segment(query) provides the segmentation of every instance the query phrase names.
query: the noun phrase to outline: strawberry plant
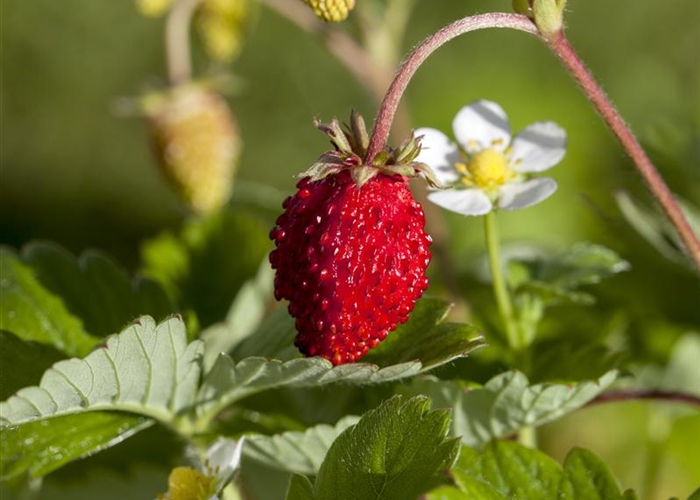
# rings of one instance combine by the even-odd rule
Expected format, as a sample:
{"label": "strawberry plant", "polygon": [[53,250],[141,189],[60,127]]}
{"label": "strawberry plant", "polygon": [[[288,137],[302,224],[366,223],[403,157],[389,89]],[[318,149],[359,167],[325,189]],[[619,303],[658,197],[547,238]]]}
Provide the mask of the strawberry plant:
{"label": "strawberry plant", "polygon": [[[87,4],[72,9],[37,0],[51,16],[36,16],[31,2],[7,4],[7,95],[3,136],[3,204],[33,208],[2,213],[3,240],[0,249],[0,495],[3,499],[324,500],[501,499],[642,500],[700,498],[700,319],[697,306],[700,254],[697,176],[697,116],[687,117],[686,101],[650,131],[635,136],[574,47],[599,37],[612,45],[626,29],[664,45],[676,33],[697,33],[699,11],[688,2],[662,8],[650,0],[638,6],[658,30],[619,27],[629,7],[560,0],[515,0],[511,12],[472,13],[484,6],[411,0],[136,0],[132,6]],[[685,55],[679,50],[630,53],[645,81],[637,91],[645,117],[655,68],[641,64],[644,55],[659,64],[673,51],[677,73],[697,83],[696,58]],[[94,183],[80,182],[70,202],[37,207],[70,176],[67,159],[83,159]],[[87,45],[80,61],[59,55],[82,19],[96,46]],[[38,92],[26,66],[54,75],[72,95],[69,108],[60,92]],[[512,31],[512,39],[483,42],[468,33],[493,28]],[[663,105],[699,97],[679,84],[665,91]],[[79,72],[71,64],[119,65],[121,71]],[[106,94],[99,98],[76,75],[89,75]],[[32,170],[49,157],[58,173]],[[111,121],[108,129],[67,110]],[[124,56],[92,58],[99,46]],[[494,59],[500,51],[510,60],[508,72]],[[166,79],[148,79],[164,61]],[[369,130],[359,110],[376,116]],[[581,37],[579,22],[595,23]]]}

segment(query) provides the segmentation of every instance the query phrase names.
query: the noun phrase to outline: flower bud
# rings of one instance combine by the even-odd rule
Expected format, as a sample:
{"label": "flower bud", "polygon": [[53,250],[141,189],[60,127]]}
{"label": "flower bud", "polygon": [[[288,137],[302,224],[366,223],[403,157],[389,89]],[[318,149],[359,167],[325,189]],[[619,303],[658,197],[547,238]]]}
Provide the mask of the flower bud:
{"label": "flower bud", "polygon": [[143,102],[157,157],[162,171],[176,191],[193,210],[199,213],[211,213],[221,208],[229,199],[240,149],[240,141],[236,124],[227,103],[223,97],[209,88],[195,84],[185,84],[166,91],[146,96]]}
{"label": "flower bud", "polygon": [[355,6],[355,0],[303,0],[306,4],[310,6],[316,15],[316,16],[325,21],[332,22],[340,22],[344,20],[348,17],[349,13]]}

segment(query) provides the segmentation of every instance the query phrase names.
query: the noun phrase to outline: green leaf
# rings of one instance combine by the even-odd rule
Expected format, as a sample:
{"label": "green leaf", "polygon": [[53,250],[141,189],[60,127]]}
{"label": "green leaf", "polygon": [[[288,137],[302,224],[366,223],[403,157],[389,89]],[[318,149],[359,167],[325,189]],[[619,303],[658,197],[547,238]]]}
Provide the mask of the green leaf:
{"label": "green leaf", "polygon": [[[463,446],[458,462],[450,472],[459,490],[468,495],[461,497],[451,497],[484,500],[511,498],[535,499],[556,498],[560,500],[634,500],[636,496],[633,491],[622,492],[613,476],[605,464],[591,452],[578,448],[571,451],[566,458],[563,469],[552,459],[540,451],[531,449],[514,442],[497,441],[488,445],[482,453]],[[429,500],[436,500],[433,496],[428,495]]]}
{"label": "green leaf", "polygon": [[[660,210],[651,204],[647,206],[635,199],[626,192],[620,191],[615,196],[618,207],[623,216],[632,228],[664,257],[671,261],[682,264],[694,269],[693,263],[685,250],[685,246],[680,239],[677,231]],[[700,231],[700,210],[686,201],[676,196],[676,199],[696,235]]]}
{"label": "green leaf", "polygon": [[47,368],[57,361],[66,357],[53,347],[30,341],[24,341],[11,333],[0,330],[0,366],[7,367],[11,365],[12,369],[0,369],[0,399],[4,400],[23,387],[36,383]]}
{"label": "green leaf", "polygon": [[697,362],[700,358],[700,334],[695,332],[685,334],[678,340],[673,348],[669,361],[658,383],[658,387],[668,390],[675,390],[693,394],[700,396],[700,363]]}
{"label": "green leaf", "polygon": [[313,485],[309,479],[304,476],[294,474],[291,478],[288,491],[285,497],[286,500],[308,500],[313,498]]}
{"label": "green leaf", "polygon": [[95,336],[102,337],[118,332],[127,324],[142,315],[149,315],[160,321],[177,312],[160,285],[150,279],[139,276],[132,278],[106,255],[100,252],[92,250],[84,252],[77,258],[64,249],[54,244],[39,242],[26,245],[21,252],[22,260],[32,267],[42,285],[57,296],[61,297],[70,312],[82,319],[86,330]]}
{"label": "green leaf", "polygon": [[509,261],[509,278],[516,295],[530,294],[540,298],[547,305],[569,302],[586,304],[592,302],[593,297],[577,290],[580,286],[595,284],[608,277],[630,269],[629,263],[622,259],[613,251],[601,246],[587,243],[579,243],[568,252],[553,256],[538,256],[528,259]]}
{"label": "green leaf", "polygon": [[627,353],[612,351],[607,345],[586,339],[586,341],[564,338],[558,338],[536,343],[532,346],[532,361],[531,380],[544,381],[564,380],[569,381],[595,379],[620,366]]}
{"label": "green leaf", "polygon": [[244,283],[255,276],[261,262],[272,246],[268,236],[269,228],[267,223],[244,210],[234,211],[230,208],[207,218],[192,219],[185,224],[179,234],[165,233],[145,243],[141,251],[144,264],[144,272],[164,285],[173,299],[184,310],[191,309],[195,311],[203,328],[224,320],[233,300]]}
{"label": "green leaf", "polygon": [[700,488],[699,488],[693,492],[688,498],[687,500],[700,500]]}
{"label": "green leaf", "polygon": [[442,365],[486,345],[480,331],[470,325],[455,323],[442,323],[452,306],[445,300],[434,298],[422,298],[417,303],[408,321],[389,334],[385,340],[367,354],[362,361],[386,366],[412,360],[420,360],[425,370]]}
{"label": "green leaf", "polygon": [[454,462],[459,448],[457,441],[446,438],[449,422],[449,413],[442,411],[430,411],[430,401],[424,397],[416,397],[404,402],[398,396],[386,401],[377,408],[366,413],[358,423],[341,434],[332,445],[320,469],[314,485],[314,499],[358,500],[373,499],[407,499],[416,497],[440,481],[437,476]]}
{"label": "green leaf", "polygon": [[375,365],[364,363],[355,363],[333,366],[328,360],[319,357],[294,359],[284,362],[279,360],[257,357],[246,358],[236,363],[229,355],[221,354],[213,367],[205,376],[197,397],[197,410],[201,420],[205,422],[213,417],[220,411],[231,404],[253,394],[266,390],[287,387],[318,387],[334,383],[340,383],[356,385],[368,385],[393,381],[416,375],[423,370],[420,361],[412,361],[381,368]]}
{"label": "green leaf", "polygon": [[246,436],[245,455],[267,466],[300,474],[312,476],[316,475],[331,445],[338,436],[348,428],[357,423],[359,417],[347,416],[342,419],[334,426],[322,424],[309,428],[302,432],[292,431],[271,436],[257,435]]}
{"label": "green leaf", "polygon": [[574,448],[567,456],[564,463],[564,470],[571,487],[572,499],[596,500],[623,499],[617,481],[608,468],[598,457],[589,451],[579,448]]}
{"label": "green leaf", "polygon": [[425,377],[415,381],[409,390],[411,394],[419,393],[429,395],[436,406],[451,408],[453,412],[452,435],[462,437],[463,443],[474,446],[499,438],[508,437],[524,427],[541,425],[556,419],[583,406],[606,389],[618,376],[617,371],[611,371],[596,380],[569,384],[558,384],[546,383],[531,385],[525,375],[517,371],[509,371],[492,378],[483,387],[470,389],[455,381],[444,381],[431,377]]}
{"label": "green leaf", "polygon": [[483,453],[478,453],[473,450],[467,450],[463,447],[457,464],[451,472],[458,486],[464,491],[472,492],[481,490],[488,491],[490,486],[506,498],[541,499],[555,498],[560,499],[568,495],[561,467],[552,459],[543,453],[512,442],[496,442],[487,446]]}
{"label": "green leaf", "polygon": [[0,424],[15,425],[62,415],[98,410],[121,410],[141,414],[168,423],[180,412],[193,404],[200,373],[201,340],[186,344],[186,332],[181,318],[175,317],[157,325],[151,317],[142,317],[119,334],[109,337],[103,347],[95,350],[84,359],[71,359],[59,362],[45,372],[39,385],[22,389],[0,405]]}
{"label": "green leaf", "polygon": [[[220,355],[212,368],[206,375],[198,396],[200,416],[205,420],[232,403],[250,395],[264,390],[283,387],[315,387],[338,382],[356,385],[368,385],[398,380],[416,375],[463,356],[485,344],[482,335],[473,328],[465,325],[447,323],[435,325],[445,317],[448,307],[445,302],[437,299],[421,299],[407,323],[389,335],[398,337],[376,355],[368,355],[366,359],[383,365],[361,362],[333,367],[330,362],[322,358],[295,358],[284,361],[267,357],[245,357],[237,363],[229,355]],[[252,354],[268,356],[282,352],[287,356],[293,355],[289,348],[293,343],[293,322],[285,312],[277,312],[261,325],[262,332],[249,336],[234,349],[234,356],[248,356]]]}
{"label": "green leaf", "polygon": [[234,347],[232,355],[233,359],[243,359],[249,357],[262,356],[286,361],[300,357],[300,353],[294,345],[294,339],[297,333],[294,320],[284,307],[279,307],[265,318],[254,332]]}
{"label": "green leaf", "polygon": [[92,337],[84,330],[82,322],[68,311],[63,301],[49,291],[39,282],[31,269],[21,262],[14,250],[7,247],[0,247],[0,330],[9,331],[23,339],[52,345],[68,355],[85,355],[99,340]]}
{"label": "green leaf", "polygon": [[229,352],[236,346],[254,334],[264,318],[266,310],[266,305],[272,298],[272,290],[273,274],[269,263],[266,258],[260,266],[257,275],[242,286],[231,307],[224,322],[215,324],[200,333],[200,338],[205,342],[204,361],[205,368],[211,368],[220,352]]}
{"label": "green leaf", "polygon": [[2,458],[0,477],[5,480],[27,472],[34,477],[41,477],[70,462],[115,445],[134,434],[152,425],[153,420],[142,417],[116,413],[100,412],[91,412],[78,415],[68,415],[47,420],[33,422],[18,426],[0,429],[0,449]]}
{"label": "green leaf", "polygon": [[[407,322],[401,325],[362,359],[362,363],[370,363],[382,366],[389,366],[411,361],[420,360],[424,371],[431,369],[463,356],[485,345],[482,334],[473,327],[464,324],[442,323],[450,308],[449,303],[440,299],[424,297],[418,301]],[[294,348],[293,343],[296,332],[294,321],[284,309],[278,309],[265,320],[256,331],[237,346],[233,352],[233,358],[238,359],[254,356],[263,356],[286,360],[300,357],[298,351]]]}

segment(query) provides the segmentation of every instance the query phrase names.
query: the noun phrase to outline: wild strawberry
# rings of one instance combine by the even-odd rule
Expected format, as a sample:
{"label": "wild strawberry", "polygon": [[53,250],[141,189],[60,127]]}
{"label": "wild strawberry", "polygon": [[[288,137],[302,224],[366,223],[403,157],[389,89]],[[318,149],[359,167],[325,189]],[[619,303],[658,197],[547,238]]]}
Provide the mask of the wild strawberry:
{"label": "wild strawberry", "polygon": [[184,84],[163,92],[150,94],[144,98],[143,104],[153,139],[154,147],[161,169],[176,191],[193,210],[199,213],[211,213],[221,208],[229,199],[238,157],[241,148],[236,123],[225,99],[215,91],[202,85]]}
{"label": "wild strawberry", "polygon": [[422,207],[414,200],[406,178],[421,173],[431,176],[425,166],[412,161],[420,150],[419,141],[412,136],[398,150],[387,149],[378,155],[372,165],[362,165],[368,141],[362,118],[353,113],[351,129],[344,131],[336,119],[329,125],[316,125],[330,137],[336,149],[321,156],[297,184],[298,192],[283,203],[284,211],[270,235],[277,247],[270,255],[271,266],[276,269],[275,298],[289,300],[289,312],[296,320],[297,336],[294,344],[307,356],[324,356],[336,365],[356,361],[388,335],[397,325],[406,321],[417,300],[428,286],[426,272],[431,256],[429,249],[431,238],[424,230],[425,220]]}

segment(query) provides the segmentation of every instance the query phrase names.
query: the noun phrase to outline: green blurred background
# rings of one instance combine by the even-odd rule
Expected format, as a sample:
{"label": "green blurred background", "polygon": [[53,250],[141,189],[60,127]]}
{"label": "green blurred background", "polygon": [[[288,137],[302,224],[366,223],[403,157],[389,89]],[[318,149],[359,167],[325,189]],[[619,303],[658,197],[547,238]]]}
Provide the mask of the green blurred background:
{"label": "green blurred background", "polygon": [[[164,81],[163,20],[142,18],[129,0],[5,0],[2,5],[2,146],[0,154],[0,222],[2,243],[18,246],[34,238],[54,240],[75,252],[91,246],[109,251],[130,269],[138,268],[140,242],[166,228],[177,228],[187,213],[156,171],[142,119],[120,116],[124,101]],[[539,41],[520,32],[491,31],[463,36],[438,51],[419,71],[405,96],[413,125],[448,129],[454,113],[463,105],[481,97],[499,102],[509,114],[514,132],[535,120],[555,120],[570,133],[567,158],[551,172],[561,187],[552,199],[534,208],[500,216],[505,241],[537,242],[559,251],[582,239],[611,247],[632,263],[633,271],[615,279],[601,291],[607,302],[625,306],[638,325],[638,349],[642,357],[662,362],[677,335],[657,336],[649,324],[672,325],[677,332],[700,329],[700,297],[696,278],[683,267],[664,259],[629,228],[615,206],[614,191],[623,189],[649,200],[630,162],[569,77]],[[696,0],[569,0],[567,19],[569,38],[633,129],[637,132],[673,190],[697,204],[700,200],[700,6]],[[229,100],[241,128],[244,145],[238,180],[240,186],[261,184],[278,188],[281,197],[293,190],[295,174],[303,170],[327,147],[326,139],[312,127],[312,118],[345,117],[353,106],[372,118],[376,104],[319,40],[262,6],[240,59],[230,68],[240,80],[239,89]],[[650,404],[633,404],[587,410],[546,428],[549,451],[560,459],[573,444],[586,445],[610,461],[624,487],[643,483],[643,469]],[[696,413],[677,421],[657,486],[658,498],[688,494],[700,481],[700,418]],[[406,50],[446,23],[470,13],[511,10],[509,1],[419,0],[403,43]],[[483,251],[481,220],[448,215],[452,256],[464,269]],[[201,75],[207,65],[201,49],[195,45],[195,67]]]}

